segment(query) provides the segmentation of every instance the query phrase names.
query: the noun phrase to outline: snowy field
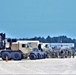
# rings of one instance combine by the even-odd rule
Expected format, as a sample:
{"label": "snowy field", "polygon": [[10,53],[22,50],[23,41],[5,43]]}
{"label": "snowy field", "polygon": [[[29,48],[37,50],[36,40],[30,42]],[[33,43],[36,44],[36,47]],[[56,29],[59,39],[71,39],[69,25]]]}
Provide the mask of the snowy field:
{"label": "snowy field", "polygon": [[16,75],[21,74],[47,74],[45,75],[50,74],[61,74],[59,75],[64,74],[76,74],[76,58],[62,58],[64,59],[57,58],[59,59],[53,58],[55,59],[48,59],[34,60],[28,60],[14,61],[13,60],[11,61],[5,62],[7,61],[2,61],[0,58],[0,74],[11,74],[9,75],[14,74]]}

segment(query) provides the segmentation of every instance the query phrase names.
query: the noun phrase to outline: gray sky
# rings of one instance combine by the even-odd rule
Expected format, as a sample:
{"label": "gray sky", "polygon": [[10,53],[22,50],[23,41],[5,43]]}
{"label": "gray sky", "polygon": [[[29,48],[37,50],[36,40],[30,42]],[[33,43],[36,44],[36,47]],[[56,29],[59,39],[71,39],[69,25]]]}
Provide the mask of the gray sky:
{"label": "gray sky", "polygon": [[5,32],[8,38],[9,37],[16,37],[18,38],[23,37],[21,38],[25,37],[29,37],[30,39],[30,37],[39,36],[43,36],[45,37],[49,35],[52,36],[56,36],[65,35],[72,38],[76,38],[76,32],[75,34],[76,30],[76,0],[0,0],[0,30],[1,32]]}

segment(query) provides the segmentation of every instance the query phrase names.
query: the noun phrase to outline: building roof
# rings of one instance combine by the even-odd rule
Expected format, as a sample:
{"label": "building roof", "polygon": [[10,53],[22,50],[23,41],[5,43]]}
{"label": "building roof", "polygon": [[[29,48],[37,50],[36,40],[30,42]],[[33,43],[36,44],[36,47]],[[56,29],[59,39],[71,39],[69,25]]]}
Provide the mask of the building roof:
{"label": "building roof", "polygon": [[42,43],[45,44],[50,44],[52,46],[61,46],[62,45],[66,47],[74,47],[74,43]]}
{"label": "building roof", "polygon": [[25,40],[20,40],[16,42],[11,43],[14,44],[22,43],[20,44],[30,43],[34,43],[32,42],[36,43],[35,42],[39,44],[39,41],[35,41]]}

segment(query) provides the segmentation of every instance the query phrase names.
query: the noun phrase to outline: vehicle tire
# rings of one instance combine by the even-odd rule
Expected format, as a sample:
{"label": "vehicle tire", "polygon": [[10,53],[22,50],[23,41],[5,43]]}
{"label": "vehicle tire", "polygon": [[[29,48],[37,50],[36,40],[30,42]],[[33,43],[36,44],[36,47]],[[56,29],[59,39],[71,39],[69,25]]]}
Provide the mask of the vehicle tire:
{"label": "vehicle tire", "polygon": [[42,57],[43,60],[45,57],[44,53],[41,53]]}
{"label": "vehicle tire", "polygon": [[11,58],[11,54],[8,52],[2,52],[1,55],[2,59],[5,60],[6,60],[6,58],[7,56],[9,61]]}
{"label": "vehicle tire", "polygon": [[40,53],[36,54],[38,55],[38,59],[41,59],[41,57]]}
{"label": "vehicle tire", "polygon": [[37,58],[37,56],[33,53],[31,53],[30,56],[29,56],[31,60],[36,60]]}
{"label": "vehicle tire", "polygon": [[44,57],[47,58],[47,53],[44,53]]}
{"label": "vehicle tire", "polygon": [[12,59],[15,60],[21,60],[22,58],[22,56],[20,52],[12,52]]}

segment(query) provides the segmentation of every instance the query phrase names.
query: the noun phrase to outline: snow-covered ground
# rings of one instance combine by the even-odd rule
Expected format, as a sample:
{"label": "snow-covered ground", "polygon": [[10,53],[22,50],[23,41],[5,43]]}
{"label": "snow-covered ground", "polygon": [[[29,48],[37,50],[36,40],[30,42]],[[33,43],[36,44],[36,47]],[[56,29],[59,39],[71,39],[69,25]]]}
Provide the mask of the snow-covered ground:
{"label": "snow-covered ground", "polygon": [[7,62],[3,61],[0,59],[0,74],[11,74],[9,75],[13,74],[17,75],[18,74],[47,74],[45,75],[50,74],[76,74],[76,57],[74,58],[67,58],[59,59],[61,58],[55,59],[57,58],[52,59],[48,59],[34,60],[28,60],[14,61],[12,60]]}

